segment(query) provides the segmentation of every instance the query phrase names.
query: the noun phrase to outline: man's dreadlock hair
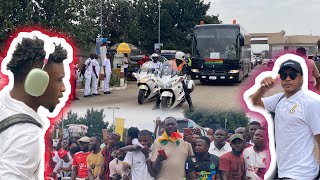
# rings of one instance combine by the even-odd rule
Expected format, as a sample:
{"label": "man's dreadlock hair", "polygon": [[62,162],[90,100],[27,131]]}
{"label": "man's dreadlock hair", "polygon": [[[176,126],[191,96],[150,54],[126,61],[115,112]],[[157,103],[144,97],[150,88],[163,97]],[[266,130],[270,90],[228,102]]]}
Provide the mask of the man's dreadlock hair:
{"label": "man's dreadlock hair", "polygon": [[[40,39],[37,38],[33,39],[27,38],[23,38],[21,42],[17,44],[16,49],[13,54],[11,61],[7,64],[7,69],[11,71],[14,75],[16,81],[22,82],[25,78],[28,73],[34,68],[42,68],[46,52],[44,50],[44,41]],[[53,63],[60,63],[65,59],[67,58],[67,51],[60,45],[59,45],[55,47],[55,51],[51,54],[49,56],[48,60],[48,64]]]}

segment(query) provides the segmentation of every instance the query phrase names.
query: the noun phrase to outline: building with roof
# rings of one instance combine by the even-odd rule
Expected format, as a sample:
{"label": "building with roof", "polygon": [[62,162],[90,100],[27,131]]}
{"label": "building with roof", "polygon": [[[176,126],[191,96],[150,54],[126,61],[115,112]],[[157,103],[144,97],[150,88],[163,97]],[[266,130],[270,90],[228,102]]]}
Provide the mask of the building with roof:
{"label": "building with roof", "polygon": [[305,47],[308,55],[311,54],[315,54],[318,50],[317,45],[320,40],[320,36],[306,35],[299,35],[285,36],[285,31],[281,31],[276,33],[250,33],[251,39],[251,43],[254,44],[268,44],[269,46],[269,58],[275,58],[277,55],[286,51],[289,52],[295,52],[295,50],[299,47]]}

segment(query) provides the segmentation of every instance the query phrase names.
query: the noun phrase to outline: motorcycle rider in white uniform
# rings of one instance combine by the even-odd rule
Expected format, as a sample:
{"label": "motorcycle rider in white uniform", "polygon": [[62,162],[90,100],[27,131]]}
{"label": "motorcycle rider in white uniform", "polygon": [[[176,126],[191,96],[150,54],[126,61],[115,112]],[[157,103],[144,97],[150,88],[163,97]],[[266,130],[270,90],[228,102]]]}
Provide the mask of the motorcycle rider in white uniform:
{"label": "motorcycle rider in white uniform", "polygon": [[159,62],[160,57],[157,53],[153,53],[151,56],[151,61],[152,59],[151,66],[152,64],[151,68],[155,69],[157,71],[161,68],[162,64],[163,63]]}
{"label": "motorcycle rider in white uniform", "polygon": [[[176,71],[179,76],[184,76],[186,73],[187,64],[185,62],[185,53],[178,51],[175,55],[175,59],[171,60],[170,59],[170,63],[172,67],[172,69],[174,69]],[[194,109],[194,108],[190,94],[190,93],[184,81],[181,81],[182,85],[183,85],[183,89],[185,93],[185,97],[188,103],[189,107],[189,111],[193,111]],[[161,108],[160,107],[160,102],[161,104],[160,95],[157,97],[156,104],[153,108],[153,110]]]}

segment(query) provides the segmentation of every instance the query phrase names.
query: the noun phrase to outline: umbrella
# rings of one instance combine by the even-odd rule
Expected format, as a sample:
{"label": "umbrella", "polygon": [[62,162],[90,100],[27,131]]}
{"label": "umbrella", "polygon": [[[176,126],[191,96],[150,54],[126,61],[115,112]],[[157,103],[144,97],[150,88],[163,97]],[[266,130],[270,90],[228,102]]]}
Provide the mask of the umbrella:
{"label": "umbrella", "polygon": [[118,54],[119,53],[130,53],[131,51],[131,49],[128,44],[123,42],[124,43],[119,44],[119,45],[116,50]]}
{"label": "umbrella", "polygon": [[[124,52],[120,51],[122,52],[118,51],[121,50],[117,48],[120,46],[121,48],[121,46],[125,46],[127,45],[121,45],[123,44],[127,44],[129,46],[130,50],[132,51],[130,51],[131,55],[132,53],[135,54],[139,54],[140,50],[134,45],[129,43],[117,43],[113,45],[108,49],[108,51],[113,52],[117,51],[119,53],[128,53],[130,52]],[[127,47],[125,47],[127,48],[129,48]]]}

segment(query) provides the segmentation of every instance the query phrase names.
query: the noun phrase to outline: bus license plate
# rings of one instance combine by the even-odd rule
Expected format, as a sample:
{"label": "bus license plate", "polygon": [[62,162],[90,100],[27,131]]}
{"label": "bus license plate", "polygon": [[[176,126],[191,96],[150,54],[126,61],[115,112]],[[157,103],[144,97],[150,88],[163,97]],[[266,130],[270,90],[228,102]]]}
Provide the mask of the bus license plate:
{"label": "bus license plate", "polygon": [[212,80],[216,80],[217,78],[217,76],[209,76],[209,79]]}

